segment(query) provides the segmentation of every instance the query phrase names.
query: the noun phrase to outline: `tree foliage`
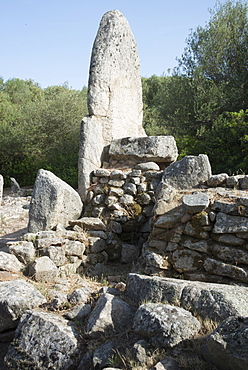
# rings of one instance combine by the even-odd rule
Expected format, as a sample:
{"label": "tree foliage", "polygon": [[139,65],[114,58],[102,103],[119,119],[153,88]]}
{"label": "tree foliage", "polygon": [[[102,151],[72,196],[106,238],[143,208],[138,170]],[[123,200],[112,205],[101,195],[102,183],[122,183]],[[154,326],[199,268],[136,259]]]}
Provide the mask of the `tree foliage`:
{"label": "tree foliage", "polygon": [[80,91],[71,90],[65,83],[63,86],[54,86],[43,89],[36,83],[31,80],[12,79],[5,82],[2,80],[0,91],[0,159],[1,173],[7,181],[10,176],[13,176],[23,185],[33,184],[38,169],[42,167],[51,171],[75,187],[77,186],[77,168],[79,137],[79,128],[81,119],[87,112],[86,101],[87,93],[86,88]]}
{"label": "tree foliage", "polygon": [[203,27],[199,27],[189,35],[183,55],[179,60],[178,67],[174,69],[172,76],[154,76],[143,80],[145,108],[144,120],[146,129],[149,134],[171,134],[175,136],[181,155],[205,153],[209,155],[214,172],[223,171],[234,173],[240,169],[248,173],[247,142],[248,72],[248,6],[246,1],[228,1],[223,4],[217,3],[216,7],[210,11],[210,21]]}

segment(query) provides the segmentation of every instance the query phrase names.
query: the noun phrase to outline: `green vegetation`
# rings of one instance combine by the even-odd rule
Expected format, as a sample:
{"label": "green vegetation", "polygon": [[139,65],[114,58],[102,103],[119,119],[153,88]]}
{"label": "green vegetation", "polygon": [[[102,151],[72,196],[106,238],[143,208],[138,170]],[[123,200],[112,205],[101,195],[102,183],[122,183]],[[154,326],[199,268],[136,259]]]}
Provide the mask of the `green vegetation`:
{"label": "green vegetation", "polygon": [[230,174],[240,171],[248,172],[248,148],[247,144],[248,134],[248,21],[248,5],[246,1],[228,1],[223,4],[218,4],[215,9],[210,11],[210,20],[205,27],[199,27],[189,35],[184,52],[178,62],[178,67],[174,69],[171,76],[153,76],[149,78],[143,79],[144,110],[144,125],[148,134],[170,134],[175,136],[180,152],[180,156],[203,153],[208,154],[214,172],[226,172]]}
{"label": "green vegetation", "polygon": [[36,83],[30,80],[11,79],[5,82],[1,78],[0,86],[0,172],[4,177],[6,182],[13,175],[21,185],[29,185],[34,183],[35,177],[38,169],[43,168],[50,170],[73,186],[77,187],[77,167],[80,123],[83,117],[87,112],[86,102],[87,98],[87,91],[85,87],[82,91],[77,91],[69,89],[67,85],[59,86],[54,86],[43,89]]}
{"label": "green vegetation", "polygon": [[[248,5],[247,1],[228,1],[223,4],[217,3],[216,7],[210,11],[211,17],[205,27],[199,27],[189,35],[184,52],[178,61],[178,65],[169,76],[154,76],[142,79],[144,108],[144,126],[148,135],[175,135],[181,158],[186,155],[208,154],[214,173],[225,172],[232,174],[243,172],[248,173]],[[22,186],[33,184],[38,169],[43,168],[51,171],[74,187],[77,187],[77,166],[80,122],[87,113],[87,88],[78,91],[72,90],[66,85],[49,87],[43,90],[37,83],[30,80],[11,79],[5,82],[0,77],[0,171],[7,183],[10,176],[15,177]]]}

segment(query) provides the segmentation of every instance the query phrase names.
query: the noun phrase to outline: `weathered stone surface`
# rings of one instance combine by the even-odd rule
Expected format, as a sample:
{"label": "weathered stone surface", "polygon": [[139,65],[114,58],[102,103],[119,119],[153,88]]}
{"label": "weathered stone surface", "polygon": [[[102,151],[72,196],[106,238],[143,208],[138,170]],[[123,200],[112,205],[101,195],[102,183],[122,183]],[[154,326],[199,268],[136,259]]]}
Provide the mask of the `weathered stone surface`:
{"label": "weathered stone surface", "polygon": [[180,370],[179,364],[178,363],[175,359],[171,358],[167,358],[157,363],[152,369],[153,370]]}
{"label": "weathered stone surface", "polygon": [[3,191],[4,181],[3,177],[0,173],[0,205],[1,207],[2,199]]}
{"label": "weathered stone surface", "polygon": [[51,229],[58,224],[65,226],[69,226],[69,220],[76,219],[81,215],[82,209],[82,202],[77,192],[66,183],[49,171],[41,169],[38,172],[34,187],[32,198],[30,203],[28,231],[34,233],[43,230]]}
{"label": "weathered stone surface", "polygon": [[121,262],[124,263],[130,263],[135,261],[138,257],[140,253],[140,249],[138,246],[130,244],[124,244],[122,245],[121,254]]}
{"label": "weathered stone surface", "polygon": [[220,259],[233,264],[248,264],[248,252],[244,250],[236,248],[229,247],[217,244],[215,244],[211,246],[211,250],[214,256]]}
{"label": "weathered stone surface", "polygon": [[225,214],[226,213],[219,212],[216,217],[216,221],[215,224],[213,231],[215,233],[222,233],[220,234],[226,233],[248,232],[248,219],[247,217],[233,216]]}
{"label": "weathered stone surface", "polygon": [[113,170],[110,174],[110,179],[118,179],[123,180],[123,179],[125,180],[126,179],[126,175],[122,170],[117,169]]}
{"label": "weathered stone surface", "polygon": [[46,303],[46,299],[33,285],[28,283],[23,280],[18,279],[12,281],[0,282],[0,332],[16,327],[18,323],[18,320],[26,310],[37,307],[45,303]]}
{"label": "weathered stone surface", "polygon": [[43,256],[36,259],[29,267],[29,276],[32,276],[36,281],[45,282],[53,282],[56,278],[58,275],[58,270],[54,262],[47,256]]}
{"label": "weathered stone surface", "polygon": [[14,242],[10,244],[8,242],[9,253],[10,253],[16,256],[20,262],[26,264],[30,263],[34,260],[35,256],[35,250],[34,246],[32,242],[24,241],[17,241],[19,242]]}
{"label": "weathered stone surface", "polygon": [[228,177],[228,174],[224,173],[222,173],[220,174],[214,175],[209,178],[207,182],[207,185],[210,187],[217,187],[223,184]]}
{"label": "weathered stone surface", "polygon": [[[199,156],[185,156],[183,159],[172,164],[166,168],[163,174],[162,183],[166,187],[169,185],[175,188],[182,189],[193,188],[200,184],[199,183],[207,181],[211,175],[211,167],[207,155],[200,154]],[[157,198],[160,198],[159,193]]]}
{"label": "weathered stone surface", "polygon": [[160,136],[138,137],[139,138],[131,137],[126,137],[126,134],[124,138],[112,140],[109,151],[110,158],[115,160],[126,159],[130,159],[137,163],[139,161],[150,162],[152,161],[157,162],[161,162],[170,163],[176,161],[178,154],[176,143],[174,137],[170,136]]}
{"label": "weathered stone surface", "polygon": [[238,237],[232,234],[213,234],[211,235],[212,239],[213,239],[219,242],[232,245],[235,246],[239,246],[243,245],[245,241],[243,240],[241,235],[241,237]]}
{"label": "weathered stone surface", "polygon": [[95,350],[93,354],[93,364],[94,368],[97,368],[102,369],[107,365],[109,364],[111,357],[113,357],[116,352],[114,350],[115,346],[113,341],[109,342],[108,342],[102,345]]}
{"label": "weathered stone surface", "polygon": [[209,204],[209,199],[207,195],[203,193],[200,192],[196,192],[196,193],[185,195],[182,200],[183,207],[187,212],[192,213],[199,213],[206,209],[207,208]]}
{"label": "weathered stone surface", "polygon": [[142,128],[142,92],[140,74],[140,65],[136,43],[129,25],[126,19],[117,9],[106,13],[102,18],[92,51],[89,80],[88,107],[90,115],[107,117],[113,125],[111,138],[126,136],[125,133],[131,134],[131,129],[135,137],[145,133]]}
{"label": "weathered stone surface", "polygon": [[143,336],[150,338],[150,342],[157,347],[172,347],[184,340],[193,337],[201,329],[201,325],[197,319],[193,317],[191,313],[182,308],[160,303],[148,303],[140,306],[136,312],[133,326],[135,331]]}
{"label": "weathered stone surface", "polygon": [[97,168],[101,167],[101,162],[104,158],[104,147],[108,145],[112,139],[123,137],[127,135],[137,137],[146,135],[142,126],[142,93],[140,73],[140,67],[136,44],[132,32],[126,19],[117,9],[106,13],[103,17],[95,40],[92,52],[89,77],[88,92],[88,103],[89,117],[85,117],[82,123],[81,132],[79,158],[79,193],[83,199],[86,195],[86,190],[89,185],[90,173]]}
{"label": "weathered stone surface", "polygon": [[183,213],[181,209],[172,209],[172,210],[161,216],[157,219],[154,226],[160,228],[173,228],[178,223],[179,223],[183,215]]}
{"label": "weathered stone surface", "polygon": [[242,281],[248,281],[248,270],[246,270],[240,267],[230,264],[225,263],[211,258],[207,258],[204,262],[203,266],[206,271],[211,274],[217,274],[215,275],[225,276]]}
{"label": "weathered stone surface", "polygon": [[106,231],[106,227],[100,218],[90,217],[83,217],[79,219],[74,221],[70,221],[70,225],[72,226],[77,225],[87,231],[90,230],[102,231]]}
{"label": "weathered stone surface", "polygon": [[66,263],[65,249],[63,247],[55,246],[51,245],[45,249],[39,250],[39,255],[42,256],[46,256],[50,258],[50,259],[57,267],[62,266]]}
{"label": "weathered stone surface", "polygon": [[0,251],[0,270],[14,272],[20,272],[24,267],[24,265],[18,260],[16,256],[2,251]]}
{"label": "weathered stone surface", "polygon": [[176,251],[172,253],[172,256],[170,261],[173,266],[177,271],[181,272],[198,270],[202,262],[201,260],[202,256],[201,254],[195,251],[189,250],[176,250]]}
{"label": "weathered stone surface", "polygon": [[103,333],[108,336],[114,333],[121,333],[125,330],[131,325],[134,313],[132,307],[123,301],[119,298],[109,294],[104,294],[98,299],[97,303],[88,320],[87,327],[87,334],[93,338],[97,337]]}
{"label": "weathered stone surface", "polygon": [[206,339],[205,343],[202,347],[202,353],[206,361],[212,364],[222,370],[243,370],[248,368],[248,338],[247,334],[248,328],[248,317],[230,317],[221,323],[213,333]]}
{"label": "weathered stone surface", "polygon": [[65,247],[65,252],[66,256],[77,256],[80,258],[82,258],[82,256],[85,250],[85,246],[84,243],[78,241],[70,240],[66,240]]}
{"label": "weathered stone surface", "polygon": [[144,163],[139,163],[135,165],[135,169],[140,169],[142,171],[150,171],[148,170],[156,171],[160,171],[160,168],[158,164],[154,162],[146,162]]}
{"label": "weathered stone surface", "polygon": [[92,289],[88,286],[83,286],[83,287],[75,289],[68,297],[69,302],[73,304],[86,303],[89,299],[92,293],[93,293],[93,289]]}
{"label": "weathered stone surface", "polygon": [[248,316],[248,307],[246,303],[248,298],[248,289],[247,287],[208,283],[194,281],[190,281],[167,278],[153,277],[131,273],[128,275],[126,291],[129,298],[137,304],[146,301],[150,301],[155,303],[162,302],[166,302],[176,304],[176,302],[186,309],[204,318],[208,317],[217,321],[221,321],[230,316]]}
{"label": "weathered stone surface", "polygon": [[25,368],[40,369],[44,370],[50,368],[63,370],[70,369],[76,365],[79,357],[79,346],[78,335],[72,323],[54,314],[35,310],[29,310],[22,317],[15,334],[15,339],[10,346],[5,359],[6,369],[18,369]]}
{"label": "weathered stone surface", "polygon": [[239,179],[239,181],[241,189],[246,189],[244,190],[248,189],[248,176],[244,176],[244,177]]}
{"label": "weathered stone surface", "polygon": [[91,306],[88,304],[83,303],[76,306],[70,311],[66,312],[64,315],[64,317],[70,320],[79,320],[90,314],[91,310]]}

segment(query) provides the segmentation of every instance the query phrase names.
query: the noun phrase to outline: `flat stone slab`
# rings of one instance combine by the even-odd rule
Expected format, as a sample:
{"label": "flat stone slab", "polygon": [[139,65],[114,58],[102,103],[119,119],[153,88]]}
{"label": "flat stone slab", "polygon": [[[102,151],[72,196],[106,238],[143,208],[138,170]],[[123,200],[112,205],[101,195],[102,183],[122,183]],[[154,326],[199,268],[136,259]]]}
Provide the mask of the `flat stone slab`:
{"label": "flat stone slab", "polygon": [[156,163],[160,162],[171,163],[177,160],[178,152],[175,140],[173,136],[151,136],[147,137],[127,137],[120,139],[116,139],[111,141],[109,153],[111,160],[133,159],[135,161],[151,162],[151,161]]}
{"label": "flat stone slab", "polygon": [[213,233],[219,233],[221,234],[226,233],[230,233],[247,232],[248,230],[248,219],[247,217],[235,216],[228,215],[224,213],[220,212],[219,212],[216,217],[215,227],[214,225]]}
{"label": "flat stone slab", "polygon": [[186,211],[190,213],[197,213],[201,212],[206,208],[208,207],[210,201],[209,200],[208,196],[205,194],[200,192],[196,192],[196,193],[185,195],[182,200],[183,208]]}
{"label": "flat stone slab", "polygon": [[145,301],[150,301],[155,303],[164,302],[179,305],[193,313],[193,312],[203,318],[209,318],[217,321],[221,321],[231,316],[248,316],[248,289],[247,287],[208,283],[194,281],[190,281],[168,278],[153,277],[132,273],[128,275],[126,291],[128,296],[134,303],[139,304]]}

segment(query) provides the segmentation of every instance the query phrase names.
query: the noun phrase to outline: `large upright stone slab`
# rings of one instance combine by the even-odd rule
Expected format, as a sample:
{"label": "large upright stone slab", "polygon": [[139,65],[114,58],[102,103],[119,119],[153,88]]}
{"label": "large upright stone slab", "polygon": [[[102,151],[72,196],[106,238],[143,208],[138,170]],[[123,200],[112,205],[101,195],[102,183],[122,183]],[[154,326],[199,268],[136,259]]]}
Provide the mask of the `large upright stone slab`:
{"label": "large upright stone slab", "polygon": [[104,147],[110,144],[110,140],[130,136],[135,137],[146,136],[142,124],[142,91],[140,73],[140,64],[135,40],[129,25],[125,17],[117,10],[107,12],[103,17],[93,46],[90,67],[88,90],[88,107],[89,115],[83,119],[81,127],[81,134],[79,156],[79,193],[84,200],[86,194],[86,190],[89,185],[89,177],[91,172],[96,168],[100,168],[103,158],[103,151]]}
{"label": "large upright stone slab", "polygon": [[32,233],[36,233],[39,231],[53,229],[56,225],[61,224],[65,227],[69,226],[69,221],[80,217],[83,206],[79,194],[69,185],[49,171],[41,169],[38,172],[34,187],[33,193],[30,204],[28,231]]}

